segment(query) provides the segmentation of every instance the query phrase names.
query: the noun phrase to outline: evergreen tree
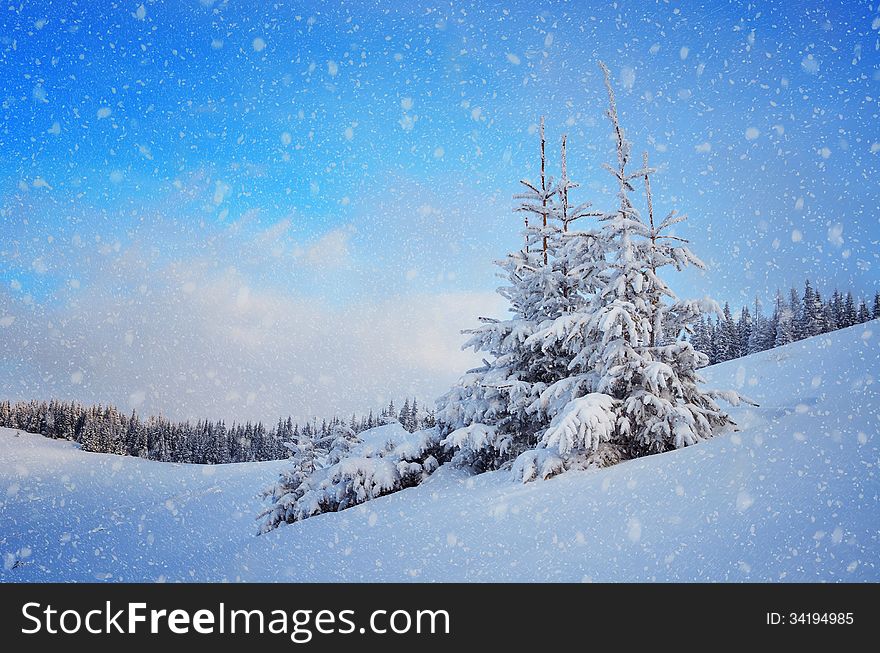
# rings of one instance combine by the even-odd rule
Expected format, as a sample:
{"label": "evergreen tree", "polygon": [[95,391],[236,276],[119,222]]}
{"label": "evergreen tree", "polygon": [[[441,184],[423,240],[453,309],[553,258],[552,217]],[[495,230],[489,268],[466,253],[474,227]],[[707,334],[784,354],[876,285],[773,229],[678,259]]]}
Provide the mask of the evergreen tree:
{"label": "evergreen tree", "polygon": [[840,324],[840,328],[846,328],[855,325],[857,322],[857,312],[855,302],[852,293],[848,291],[843,306],[843,315]]}
{"label": "evergreen tree", "polygon": [[805,280],[802,308],[801,321],[799,325],[799,332],[802,338],[811,337],[822,333],[822,310],[821,299],[813,289],[809,280]]}
{"label": "evergreen tree", "polygon": [[410,432],[414,432],[419,429],[420,421],[419,412],[419,408],[416,397],[413,397],[410,410],[409,418],[408,422],[403,426]]}
{"label": "evergreen tree", "polygon": [[694,349],[708,355],[710,348],[710,339],[708,333],[708,329],[705,316],[701,315],[694,326],[693,333],[691,340]]}
{"label": "evergreen tree", "polygon": [[148,457],[147,438],[146,430],[141,423],[135,411],[133,409],[131,415],[128,421],[125,442],[128,455],[146,458]]}
{"label": "evergreen tree", "polygon": [[822,321],[825,332],[830,332],[839,328],[834,313],[833,297],[827,301],[823,302],[822,313]]}
{"label": "evergreen tree", "polygon": [[759,298],[756,295],[755,302],[755,308],[753,318],[753,322],[748,349],[748,354],[753,354],[764,350],[766,341],[767,321],[762,312],[762,306]]}
{"label": "evergreen tree", "polygon": [[305,495],[309,489],[306,482],[315,472],[318,465],[314,443],[310,436],[301,433],[299,441],[286,443],[290,453],[290,466],[281,472],[279,482],[263,491],[263,496],[271,499],[272,505],[261,513],[257,518],[263,520],[260,530],[261,534],[267,532],[284,523],[294,521],[297,514],[298,503]]}
{"label": "evergreen tree", "polygon": [[[483,326],[467,332],[472,335],[464,346],[489,355],[483,366],[470,371],[438,402],[438,413],[450,445],[458,449],[458,459],[478,471],[495,468],[536,443],[538,432],[547,418],[540,399],[549,384],[560,378],[569,376],[564,352],[578,346],[570,340],[532,338],[543,327],[563,317],[569,325],[578,321],[577,309],[596,282],[595,270],[601,257],[595,253],[597,239],[594,231],[575,231],[570,228],[574,221],[589,214],[589,205],[568,206],[568,193],[575,185],[564,172],[561,188],[552,185],[546,172],[545,140],[542,120],[540,135],[540,184],[522,180],[525,191],[516,198],[522,201],[516,210],[524,214],[524,249],[496,262],[503,270],[507,283],[498,292],[509,301],[511,316],[505,320],[482,318]],[[574,392],[577,380],[564,391]],[[563,197],[559,206],[554,202]]]}
{"label": "evergreen tree", "polygon": [[737,323],[737,329],[739,353],[741,357],[749,354],[749,343],[751,339],[751,332],[753,323],[749,308],[745,306],[741,310],[740,317]]}
{"label": "evergreen tree", "polygon": [[831,318],[830,322],[833,326],[833,329],[837,329],[842,328],[842,324],[844,312],[844,304],[842,294],[836,289],[835,289],[829,302],[830,308],[830,314]]}
{"label": "evergreen tree", "polygon": [[[573,372],[592,369],[599,371],[593,392],[574,397],[559,407],[542,436],[539,449],[520,456],[514,469],[524,480],[546,476],[573,465],[607,464],[623,457],[657,452],[689,445],[712,435],[717,429],[731,422],[715,403],[716,394],[700,390],[697,369],[709,363],[705,355],[694,350],[690,342],[675,338],[678,333],[690,332],[703,311],[718,312],[715,302],[679,301],[657,272],[668,265],[679,271],[690,263],[702,268],[702,264],[690,251],[682,238],[665,236],[666,229],[686,219],[673,211],[655,226],[647,154],[639,171],[627,172],[630,148],[620,125],[608,68],[602,65],[609,102],[608,116],[616,142],[617,164],[605,166],[614,175],[618,190],[618,208],[600,219],[605,223],[597,238],[609,264],[599,289],[591,295],[579,322],[585,326],[565,337],[569,340],[580,331],[584,337],[577,343],[590,354],[587,365],[580,367],[581,352],[566,366]],[[728,306],[722,329],[728,350],[737,348],[738,335]],[[644,180],[647,214],[644,218],[632,200],[633,179]],[[563,396],[554,386],[567,387],[571,382],[564,378],[544,392],[554,398]],[[542,335],[551,340],[564,330],[555,326]],[[664,327],[673,337],[664,338]]]}
{"label": "evergreen tree", "polygon": [[92,452],[106,452],[106,444],[103,432],[103,425],[96,420],[89,420],[83,430],[82,436],[80,444],[83,451]]}
{"label": "evergreen tree", "polygon": [[803,319],[803,308],[801,299],[796,288],[791,287],[789,297],[789,307],[791,314],[791,335],[794,340],[801,340],[804,336],[801,331],[801,326]]}
{"label": "evergreen tree", "polygon": [[[540,228],[527,227],[535,236],[526,240],[526,251],[510,258],[524,264],[507,267],[509,283],[505,292],[516,318],[505,322],[491,321],[477,335],[475,349],[493,353],[493,360],[466,376],[440,402],[447,443],[459,450],[459,459],[481,470],[503,462],[504,454],[533,444],[514,463],[514,473],[524,480],[546,476],[571,467],[613,463],[621,458],[686,446],[708,437],[731,421],[713,401],[719,394],[699,390],[697,369],[709,362],[686,338],[704,312],[720,312],[715,302],[679,301],[658,274],[663,267],[703,266],[680,238],[667,235],[666,230],[685,219],[674,212],[655,224],[647,156],[641,169],[629,171],[630,146],[620,125],[608,71],[602,66],[609,98],[608,116],[616,144],[617,163],[607,166],[617,186],[617,209],[601,215],[599,229],[570,230],[542,186],[532,185],[526,197],[542,220]],[[644,182],[647,210],[644,218],[632,199],[636,183]],[[736,347],[736,325],[729,327]],[[533,246],[539,256],[528,258]]]}
{"label": "evergreen tree", "polygon": [[731,360],[740,356],[739,347],[739,337],[729,304],[725,303],[720,324],[720,331],[718,349],[718,354],[721,361]]}
{"label": "evergreen tree", "polygon": [[857,316],[857,323],[863,323],[869,321],[871,318],[870,312],[864,300],[860,298],[858,311]]}
{"label": "evergreen tree", "polygon": [[327,447],[328,451],[325,464],[328,465],[337,463],[347,456],[353,448],[362,442],[354,430],[340,423],[334,426],[330,435],[331,439]]}
{"label": "evergreen tree", "polygon": [[774,340],[774,347],[786,345],[794,341],[793,326],[794,321],[790,306],[786,304],[781,292],[777,291],[774,315],[774,321],[776,326]]}
{"label": "evergreen tree", "polygon": [[406,398],[403,406],[398,416],[398,420],[406,429],[411,419],[410,410],[410,405],[409,400],[410,399]]}
{"label": "evergreen tree", "polygon": [[708,341],[709,345],[707,354],[709,359],[709,364],[713,365],[723,361],[722,346],[722,338],[718,317],[708,319]]}

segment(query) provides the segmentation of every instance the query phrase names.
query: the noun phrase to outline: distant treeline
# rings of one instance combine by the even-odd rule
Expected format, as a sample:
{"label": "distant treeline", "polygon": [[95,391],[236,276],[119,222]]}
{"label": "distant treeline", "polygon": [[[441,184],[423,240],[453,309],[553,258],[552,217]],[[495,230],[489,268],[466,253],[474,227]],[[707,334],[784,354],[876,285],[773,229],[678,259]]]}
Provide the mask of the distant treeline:
{"label": "distant treeline", "polygon": [[806,280],[802,294],[792,287],[787,298],[781,291],[777,291],[772,313],[768,316],[763,315],[761,302],[756,298],[753,310],[743,307],[738,318],[733,317],[729,304],[725,304],[722,317],[703,318],[696,325],[691,340],[694,348],[705,353],[713,364],[788,344],[795,341],[880,318],[880,293],[875,294],[871,308],[864,299],[855,300],[851,292],[844,295],[836,289],[826,301]]}
{"label": "distant treeline", "polygon": [[223,421],[174,422],[163,417],[149,417],[143,420],[134,412],[127,414],[112,406],[84,406],[75,402],[52,401],[0,402],[0,426],[40,434],[47,437],[78,442],[85,451],[135,456],[156,461],[207,464],[273,460],[287,458],[290,453],[283,442],[298,441],[303,435],[311,440],[322,440],[344,426],[356,433],[396,419],[409,431],[434,425],[434,412],[422,410],[415,399],[407,399],[399,412],[392,402],[375,416],[372,411],[365,417],[357,418],[354,414],[347,423],[338,417],[299,424],[288,418],[279,420],[276,426],[268,428],[260,422],[233,423],[230,427]]}

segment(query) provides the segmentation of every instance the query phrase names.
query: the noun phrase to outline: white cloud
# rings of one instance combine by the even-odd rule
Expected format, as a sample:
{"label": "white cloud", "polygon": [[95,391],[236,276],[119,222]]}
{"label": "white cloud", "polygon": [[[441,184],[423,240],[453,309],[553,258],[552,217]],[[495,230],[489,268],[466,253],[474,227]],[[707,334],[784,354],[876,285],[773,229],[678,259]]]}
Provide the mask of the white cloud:
{"label": "white cloud", "polygon": [[332,268],[343,267],[350,263],[350,240],[355,230],[350,225],[330,231],[323,235],[306,249],[303,256],[304,260],[311,266],[318,268]]}
{"label": "white cloud", "polygon": [[[12,263],[11,280],[1,285],[0,396],[15,399],[56,397],[89,403],[108,402],[146,414],[162,413],[174,417],[274,420],[279,415],[307,416],[368,410],[407,393],[432,401],[479,358],[461,350],[461,329],[475,326],[477,315],[504,316],[503,302],[497,294],[459,290],[494,286],[490,253],[504,253],[497,234],[512,233],[507,198],[487,197],[480,218],[486,238],[474,232],[472,195],[466,182],[437,187],[392,174],[388,188],[373,196],[356,196],[351,203],[352,226],[338,226],[322,234],[311,233],[315,221],[295,213],[267,224],[268,210],[247,209],[235,220],[206,221],[191,232],[181,229],[195,209],[214,206],[218,175],[207,168],[179,176],[169,191],[144,208],[150,219],[134,225],[119,239],[105,232],[100,211],[92,218],[83,205],[76,233],[49,244],[26,241]],[[50,302],[35,300],[28,291],[35,271],[32,263],[42,257],[59,283]],[[231,191],[220,186],[220,207],[227,206]],[[39,198],[47,210],[54,210],[52,196]]]}
{"label": "white cloud", "polygon": [[[396,295],[339,306],[298,293],[256,288],[234,269],[217,270],[209,264],[181,264],[152,269],[145,275],[142,261],[133,256],[119,263],[118,275],[92,285],[65,305],[37,310],[0,290],[0,314],[6,316],[0,356],[15,363],[0,372],[0,395],[14,399],[58,397],[90,402],[109,402],[147,414],[160,412],[173,417],[271,420],[288,413],[300,418],[374,409],[392,397],[415,393],[423,400],[433,400],[477,360],[470,352],[461,352],[461,329],[475,325],[478,314],[501,314],[501,299],[493,293],[447,293]],[[130,274],[139,275],[149,290],[141,295],[135,286],[119,282]],[[188,294],[179,290],[188,278],[195,286]],[[64,324],[63,332],[49,325]]]}
{"label": "white cloud", "polygon": [[256,233],[249,243],[243,241],[239,246],[248,250],[248,255],[252,261],[265,262],[271,259],[281,258],[289,249],[288,235],[292,225],[291,218],[285,218]]}

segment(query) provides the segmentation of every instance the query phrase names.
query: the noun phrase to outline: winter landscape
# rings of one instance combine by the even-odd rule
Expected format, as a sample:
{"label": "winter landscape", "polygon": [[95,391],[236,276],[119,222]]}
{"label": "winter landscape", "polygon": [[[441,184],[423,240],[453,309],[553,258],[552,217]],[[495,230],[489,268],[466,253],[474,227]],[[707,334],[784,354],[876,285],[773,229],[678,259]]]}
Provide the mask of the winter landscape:
{"label": "winter landscape", "polygon": [[[128,457],[80,452],[74,444],[3,429],[0,433],[0,467],[6,492],[4,499],[4,580],[236,581],[877,581],[880,544],[877,527],[878,441],[876,436],[880,322],[873,322],[713,367],[707,375],[712,381],[731,380],[762,404],[732,412],[743,429],[700,445],[599,470],[574,472],[541,483],[515,484],[504,471],[472,476],[446,466],[417,487],[255,537],[254,516],[266,505],[253,490],[289,466],[286,461],[208,466],[152,462]],[[370,434],[376,446],[405,438],[398,425],[388,425]]]}
{"label": "winter landscape", "polygon": [[171,6],[154,1],[125,7],[11,6],[2,19],[4,76],[0,272],[0,580],[7,582],[433,581],[863,582],[880,580],[880,274],[877,110],[880,14],[871,4],[622,6],[608,4],[398,6],[382,10],[314,3],[245,7],[203,0]]}

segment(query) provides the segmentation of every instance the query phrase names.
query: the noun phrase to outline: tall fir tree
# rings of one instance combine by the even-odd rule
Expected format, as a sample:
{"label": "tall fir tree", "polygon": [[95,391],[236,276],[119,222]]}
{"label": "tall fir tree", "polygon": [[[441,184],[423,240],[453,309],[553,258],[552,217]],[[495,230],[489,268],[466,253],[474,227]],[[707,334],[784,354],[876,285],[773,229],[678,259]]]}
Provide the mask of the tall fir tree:
{"label": "tall fir tree", "polygon": [[471,336],[463,347],[488,355],[482,366],[469,371],[438,401],[438,416],[450,434],[450,444],[458,448],[460,458],[478,471],[495,468],[535,443],[534,434],[540,426],[540,418],[529,409],[545,385],[546,366],[554,361],[547,352],[526,344],[542,322],[555,316],[560,307],[555,294],[556,268],[550,265],[557,244],[553,206],[557,191],[550,183],[546,168],[546,142],[542,118],[540,130],[540,183],[522,180],[524,191],[515,198],[521,201],[516,210],[524,215],[524,247],[496,263],[503,271],[506,284],[497,290],[509,303],[511,316],[504,320],[481,317],[482,326],[465,332]]}
{"label": "tall fir tree", "polygon": [[[608,253],[600,262],[608,265],[608,271],[600,277],[604,281],[584,307],[577,329],[565,338],[577,341],[590,356],[579,355],[567,366],[573,371],[597,370],[598,376],[592,392],[572,397],[563,405],[559,403],[536,451],[523,453],[513,467],[523,480],[547,476],[570,466],[611,463],[620,458],[662,451],[697,443],[731,422],[714,401],[720,394],[701,390],[698,369],[709,363],[705,355],[695,350],[690,341],[676,337],[691,332],[704,311],[718,312],[718,305],[710,301],[680,301],[657,272],[667,266],[679,271],[688,265],[704,266],[680,237],[667,235],[668,229],[686,218],[672,211],[661,221],[655,222],[647,154],[641,169],[629,173],[630,146],[621,126],[608,68],[601,64],[609,101],[607,113],[616,146],[616,163],[604,166],[614,177],[618,191],[616,210],[603,216],[598,240]],[[644,182],[646,216],[637,209],[633,199],[635,179]],[[738,335],[728,307],[727,325],[730,347],[737,347]],[[544,337],[552,342],[564,328],[549,329]],[[547,392],[554,398],[561,395],[550,387]],[[726,398],[736,402],[739,396],[727,393]],[[566,379],[554,385],[567,387]]]}
{"label": "tall fir tree", "polygon": [[[695,350],[688,338],[704,312],[721,313],[714,301],[679,301],[658,273],[664,268],[681,269],[688,265],[703,266],[680,238],[667,232],[686,218],[673,212],[655,222],[647,158],[641,168],[630,171],[630,145],[623,133],[607,68],[602,65],[609,102],[608,117],[616,147],[616,161],[605,168],[613,175],[617,189],[617,209],[601,215],[599,228],[572,231],[561,217],[566,203],[557,186],[553,199],[546,186],[530,185],[524,198],[540,218],[540,226],[526,226],[533,236],[525,241],[528,251],[509,258],[527,261],[523,272],[518,264],[507,266],[509,283],[504,293],[510,301],[515,320],[489,321],[468,344],[494,357],[462,379],[439,403],[448,445],[458,448],[460,461],[483,470],[504,461],[503,454],[532,446],[515,460],[514,473],[524,480],[546,476],[573,466],[610,463],[625,457],[667,450],[699,442],[732,422],[714,401],[723,394],[702,390],[697,370],[709,362],[705,355]],[[643,184],[647,209],[645,216],[635,206],[636,183]],[[739,338],[734,325],[729,327],[735,348]],[[723,395],[736,402],[736,394]]]}

